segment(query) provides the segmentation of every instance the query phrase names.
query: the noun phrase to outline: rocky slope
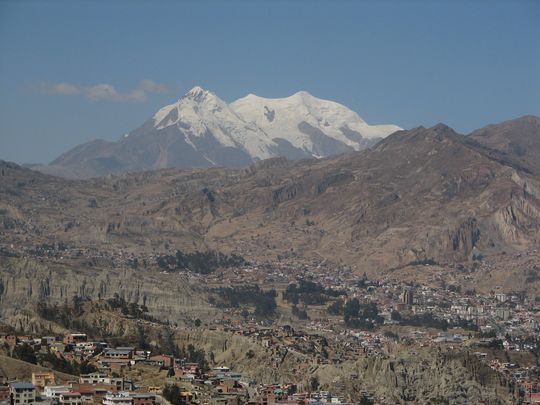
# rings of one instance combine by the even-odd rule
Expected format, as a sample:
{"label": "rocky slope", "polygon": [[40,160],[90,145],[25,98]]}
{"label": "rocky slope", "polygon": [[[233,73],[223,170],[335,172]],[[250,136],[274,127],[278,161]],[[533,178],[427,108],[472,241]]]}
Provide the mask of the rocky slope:
{"label": "rocky slope", "polygon": [[503,161],[507,164],[517,165],[521,169],[536,175],[540,175],[540,161],[538,153],[540,149],[540,118],[533,116],[525,116],[518,120],[511,120],[495,125],[490,125],[472,132],[468,138],[472,145],[481,147],[485,153],[495,159]]}
{"label": "rocky slope", "polygon": [[524,251],[537,247],[540,241],[540,178],[526,170],[492,157],[443,124],[427,129],[422,127],[393,134],[370,150],[328,159],[300,161],[269,160],[245,169],[215,169],[165,170],[82,181],[66,181],[4,163],[0,179],[1,215],[6,240],[23,237],[45,242],[52,237],[81,247],[120,248],[135,252],[165,251],[172,248],[189,251],[213,249],[239,253],[253,260],[275,260],[277,256],[296,258],[322,258],[355,266],[358,272],[376,273],[381,270],[427,259],[443,262],[462,261],[477,255],[487,256],[504,252]]}
{"label": "rocky slope", "polygon": [[35,305],[45,302],[49,305],[71,303],[74,296],[80,296],[91,300],[108,299],[119,293],[127,302],[133,302],[147,306],[152,315],[162,320],[178,322],[199,317],[204,318],[215,316],[218,311],[205,301],[205,296],[201,284],[180,274],[167,274],[92,264],[83,261],[41,260],[0,257],[0,316],[13,327],[33,332],[37,332],[43,329],[47,323],[35,316]]}
{"label": "rocky slope", "polygon": [[140,127],[126,134],[116,142],[97,140],[80,145],[58,157],[50,165],[35,167],[43,172],[73,178],[84,178],[129,171],[139,171],[173,167],[243,166],[267,158],[282,156],[292,159],[328,156],[363,149],[401,128],[394,125],[369,125],[354,112],[338,103],[317,98],[306,92],[299,92],[284,99],[269,99],[251,95],[228,104],[213,93],[196,86],[175,103],[162,108]]}
{"label": "rocky slope", "polygon": [[[443,400],[449,400],[456,403],[480,401],[489,404],[514,404],[514,386],[501,375],[492,370],[471,353],[466,352],[431,348],[427,349],[400,347],[394,355],[374,357],[360,357],[355,361],[351,361],[336,365],[311,365],[306,372],[295,373],[304,359],[298,354],[289,352],[279,366],[270,364],[268,359],[272,357],[266,349],[252,339],[242,336],[221,331],[192,331],[186,330],[176,335],[177,342],[180,346],[190,344],[204,348],[207,353],[213,353],[218,364],[226,364],[243,373],[260,381],[271,383],[277,381],[294,381],[307,389],[311,377],[315,376],[319,379],[322,389],[335,389],[337,384],[343,387],[341,391],[348,394],[347,401],[356,402],[360,400],[360,392],[365,391],[373,392],[393,403],[413,403],[417,401],[439,403]],[[255,356],[248,360],[245,355],[250,349]]]}
{"label": "rocky slope", "polygon": [[[41,372],[52,371],[50,369],[15,359],[0,353],[0,377],[5,377],[9,380],[31,380],[33,372]],[[54,371],[55,376],[59,379],[65,381],[69,381],[77,378],[78,377],[67,374]]]}

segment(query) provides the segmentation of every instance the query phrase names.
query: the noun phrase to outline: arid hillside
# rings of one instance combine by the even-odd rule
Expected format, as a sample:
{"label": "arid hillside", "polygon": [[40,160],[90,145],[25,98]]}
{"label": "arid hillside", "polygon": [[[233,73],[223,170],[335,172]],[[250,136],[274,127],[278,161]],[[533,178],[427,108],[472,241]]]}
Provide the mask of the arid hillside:
{"label": "arid hillside", "polygon": [[[538,139],[538,118],[524,118],[484,128],[481,136],[489,150],[441,124],[428,129],[421,127],[393,134],[369,150],[327,159],[290,162],[283,159],[271,159],[243,169],[220,168],[184,170],[171,169],[113,176],[82,181],[73,181],[52,177],[8,163],[1,163],[0,182],[0,220],[3,243],[22,245],[61,242],[78,247],[110,251],[115,249],[138,254],[162,253],[180,249],[184,251],[204,251],[210,249],[238,253],[250,260],[273,260],[278,257],[297,258],[316,258],[349,265],[358,272],[376,273],[392,267],[432,260],[439,263],[457,262],[504,253],[519,252],[536,248],[540,243],[540,179],[534,170],[533,160],[519,161],[519,153],[506,159],[503,152],[495,156],[492,151],[500,144],[486,140],[500,138],[502,131],[511,139]],[[534,155],[535,142],[524,141],[529,147],[525,156]]]}

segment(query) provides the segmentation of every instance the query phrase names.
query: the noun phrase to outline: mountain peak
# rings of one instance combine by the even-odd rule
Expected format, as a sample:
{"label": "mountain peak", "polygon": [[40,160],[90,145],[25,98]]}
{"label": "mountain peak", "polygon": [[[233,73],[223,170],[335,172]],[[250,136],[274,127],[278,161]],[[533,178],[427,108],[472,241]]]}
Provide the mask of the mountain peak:
{"label": "mountain peak", "polygon": [[309,92],[302,90],[293,94],[291,97],[299,97],[304,98],[309,97],[313,97]]}
{"label": "mountain peak", "polygon": [[438,133],[436,134],[449,135],[457,135],[457,134],[452,128],[447,125],[443,123],[439,123],[429,128],[429,131],[432,131]]}
{"label": "mountain peak", "polygon": [[182,98],[183,99],[188,98],[186,99],[191,99],[195,101],[201,101],[205,98],[210,94],[212,94],[210,91],[206,90],[199,86],[195,86],[185,94]]}

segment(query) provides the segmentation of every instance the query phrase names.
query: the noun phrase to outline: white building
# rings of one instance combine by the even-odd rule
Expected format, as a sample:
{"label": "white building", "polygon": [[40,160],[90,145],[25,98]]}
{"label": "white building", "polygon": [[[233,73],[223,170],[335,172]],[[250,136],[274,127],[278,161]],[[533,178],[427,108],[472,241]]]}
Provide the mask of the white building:
{"label": "white building", "polygon": [[43,395],[48,398],[58,398],[61,393],[69,392],[70,388],[67,386],[45,386],[44,388]]}
{"label": "white building", "polygon": [[12,396],[14,405],[19,405],[34,404],[36,400],[36,391],[34,385],[30,383],[12,383],[10,386],[10,393]]}
{"label": "white building", "polygon": [[103,399],[103,405],[133,405],[133,398],[131,397],[126,393],[120,393],[118,394],[110,394],[106,395]]}

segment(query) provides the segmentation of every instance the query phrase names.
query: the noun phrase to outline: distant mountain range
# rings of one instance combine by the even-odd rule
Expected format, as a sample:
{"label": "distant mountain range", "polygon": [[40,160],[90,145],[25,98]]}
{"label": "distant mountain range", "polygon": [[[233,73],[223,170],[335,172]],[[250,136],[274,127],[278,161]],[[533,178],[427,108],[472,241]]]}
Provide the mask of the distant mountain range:
{"label": "distant mountain range", "polygon": [[125,135],[116,142],[97,140],[82,144],[63,154],[48,165],[33,167],[43,172],[64,177],[85,178],[129,171],[140,171],[176,167],[244,166],[260,160],[275,157],[285,157],[292,160],[304,158],[318,158],[365,149],[401,128],[395,125],[369,125],[353,111],[338,103],[320,99],[302,91],[286,98],[270,99],[251,94],[228,104],[213,93],[199,87],[195,87],[176,102],[162,108],[140,127]]}
{"label": "distant mountain range", "polygon": [[[81,247],[92,246],[103,250],[117,245],[143,255],[173,249],[185,251],[206,251],[210,249],[238,253],[250,260],[272,261],[278,258],[327,260],[352,266],[359,273],[405,277],[412,273],[392,271],[410,264],[464,262],[472,270],[471,260],[482,258],[492,260],[477,272],[471,273],[471,284],[520,290],[538,288],[526,280],[540,262],[532,259],[540,244],[540,117],[527,116],[485,127],[467,136],[458,134],[444,124],[398,131],[366,150],[323,159],[287,160],[283,158],[268,159],[243,168],[214,168],[170,169],[116,175],[87,180],[67,180],[0,162],[0,235],[13,246],[63,241]],[[516,267],[513,260],[527,260]],[[419,269],[426,278],[432,272]],[[513,255],[523,253],[522,259]]]}

